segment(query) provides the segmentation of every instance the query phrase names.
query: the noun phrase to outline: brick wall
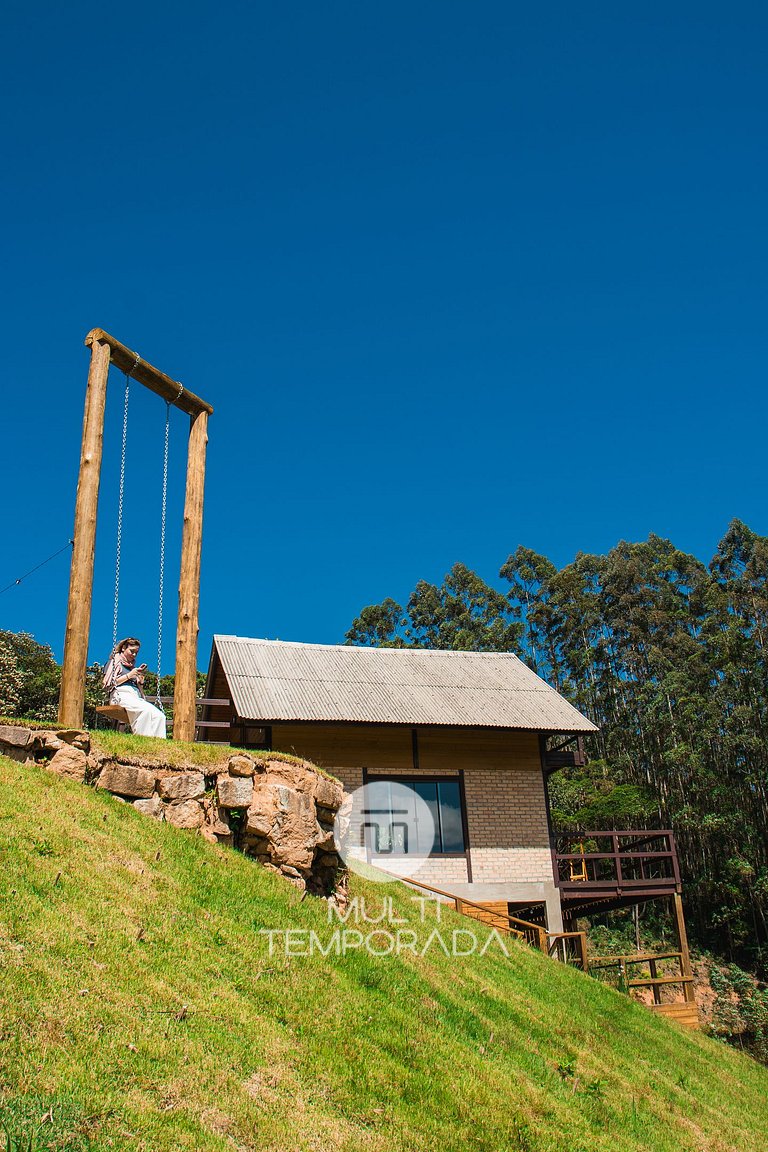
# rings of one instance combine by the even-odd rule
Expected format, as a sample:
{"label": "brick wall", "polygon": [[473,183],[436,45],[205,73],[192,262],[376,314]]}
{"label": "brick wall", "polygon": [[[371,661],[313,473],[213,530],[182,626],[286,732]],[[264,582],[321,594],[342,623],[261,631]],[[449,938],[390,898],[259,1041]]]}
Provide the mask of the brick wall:
{"label": "brick wall", "polygon": [[524,761],[506,768],[487,768],[478,766],[465,770],[465,789],[471,853],[473,882],[509,881],[514,882],[553,880],[543,782],[541,768]]}

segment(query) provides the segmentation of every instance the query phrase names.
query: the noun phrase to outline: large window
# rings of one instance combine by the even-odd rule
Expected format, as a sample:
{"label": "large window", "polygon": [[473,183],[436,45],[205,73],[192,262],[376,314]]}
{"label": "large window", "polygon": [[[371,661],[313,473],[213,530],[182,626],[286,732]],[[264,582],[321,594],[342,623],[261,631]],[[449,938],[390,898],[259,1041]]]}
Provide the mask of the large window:
{"label": "large window", "polygon": [[[381,777],[368,780],[368,804],[373,818],[370,823],[370,848],[373,853],[398,855],[408,853],[449,854],[465,853],[465,841],[460,782],[458,778],[432,779]],[[432,820],[424,819],[424,805],[428,810]]]}

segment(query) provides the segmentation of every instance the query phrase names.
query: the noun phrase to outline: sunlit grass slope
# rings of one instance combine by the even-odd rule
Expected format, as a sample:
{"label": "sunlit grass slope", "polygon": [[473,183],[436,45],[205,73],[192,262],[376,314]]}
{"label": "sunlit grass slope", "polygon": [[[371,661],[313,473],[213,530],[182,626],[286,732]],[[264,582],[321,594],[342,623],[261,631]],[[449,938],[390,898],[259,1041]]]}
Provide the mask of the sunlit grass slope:
{"label": "sunlit grass slope", "polygon": [[[768,1144],[768,1070],[698,1034],[684,1033],[588,978],[515,944],[508,959],[494,946],[483,957],[449,958],[439,950],[377,958],[359,950],[345,956],[270,957],[262,928],[313,930],[324,944],[332,931],[323,902],[302,896],[285,881],[235,853],[151,820],[109,796],[0,758],[0,1117],[16,1136],[40,1128],[33,1148],[181,1150],[416,1150],[515,1149],[585,1152],[764,1151]],[[395,912],[417,932],[421,948],[436,924],[418,924],[419,909],[400,886],[359,885],[373,912],[391,895]],[[443,936],[470,923],[445,912],[439,927]]]}

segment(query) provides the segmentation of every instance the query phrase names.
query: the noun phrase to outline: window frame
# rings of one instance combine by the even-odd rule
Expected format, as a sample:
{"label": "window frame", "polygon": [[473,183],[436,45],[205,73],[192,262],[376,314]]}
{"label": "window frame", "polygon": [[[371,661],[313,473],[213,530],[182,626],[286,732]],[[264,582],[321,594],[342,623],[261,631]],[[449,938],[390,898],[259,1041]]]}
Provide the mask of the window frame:
{"label": "window frame", "polygon": [[[463,859],[467,860],[468,876],[470,876],[470,846],[463,770],[458,770],[452,774],[441,774],[392,771],[394,772],[378,771],[372,772],[363,769],[363,783],[368,784],[383,781],[402,784],[408,786],[421,783],[432,783],[436,785],[443,783],[456,782],[458,786],[461,823],[464,849],[455,851],[430,851],[429,859],[441,860],[452,859]],[[389,857],[406,858],[408,853],[387,853]],[[369,859],[372,853],[369,840],[366,835],[366,849]],[[436,799],[438,806],[440,799]],[[379,855],[373,851],[374,856]],[[436,797],[440,795],[436,792]]]}

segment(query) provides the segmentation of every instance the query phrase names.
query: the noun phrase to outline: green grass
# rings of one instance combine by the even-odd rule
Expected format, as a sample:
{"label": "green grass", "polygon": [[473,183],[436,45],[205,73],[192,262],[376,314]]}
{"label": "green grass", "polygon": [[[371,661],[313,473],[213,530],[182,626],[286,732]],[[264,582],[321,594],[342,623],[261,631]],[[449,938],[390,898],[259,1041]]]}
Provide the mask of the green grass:
{"label": "green grass", "polygon": [[[277,760],[297,764],[307,763],[303,759],[293,754],[273,751],[246,750],[229,745],[163,740],[109,730],[90,731],[92,747],[122,761],[160,766],[177,767],[191,766],[204,771],[213,771],[224,766],[232,755],[244,754],[259,762]],[[334,776],[313,764],[315,772],[329,779],[336,780]]]}
{"label": "green grass", "polygon": [[104,752],[114,758],[129,762],[140,762],[159,766],[180,767],[189,765],[204,770],[225,766],[230,756],[237,751],[228,745],[163,740],[110,730],[91,730],[90,735],[93,748]]}
{"label": "green grass", "polygon": [[6,717],[0,715],[0,725],[4,725],[20,727],[29,729],[50,730],[58,725],[51,723],[47,723],[33,718],[23,717],[19,718],[15,717]]}
{"label": "green grass", "polygon": [[[517,1149],[532,1152],[763,1152],[768,1145],[768,1070],[714,1040],[680,1030],[594,980],[512,943],[508,959],[493,947],[485,956],[451,960],[438,951],[377,958],[360,951],[344,956],[270,957],[260,928],[314,930],[325,944],[329,931],[326,906],[234,852],[141,816],[128,804],[34,768],[0,758],[0,1133],[4,1123],[14,1148],[41,1149],[223,1150],[416,1152]],[[423,943],[436,924],[418,924],[418,909],[402,886],[358,883],[356,889],[378,911],[385,895]],[[476,926],[445,911],[440,931]]]}

